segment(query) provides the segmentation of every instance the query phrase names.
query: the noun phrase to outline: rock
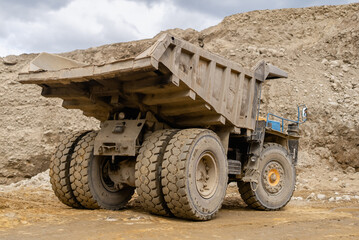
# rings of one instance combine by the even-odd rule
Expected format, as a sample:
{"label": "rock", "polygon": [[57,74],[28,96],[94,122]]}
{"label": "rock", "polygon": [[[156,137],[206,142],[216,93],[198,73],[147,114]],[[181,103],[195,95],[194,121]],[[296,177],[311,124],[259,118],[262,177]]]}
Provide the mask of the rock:
{"label": "rock", "polygon": [[312,193],[309,195],[308,196],[306,199],[307,200],[315,200],[316,196],[315,193]]}
{"label": "rock", "polygon": [[343,198],[343,200],[348,201],[352,200],[350,199],[352,198],[348,195],[344,195]]}
{"label": "rock", "polygon": [[284,57],[285,56],[284,52],[280,51],[278,53],[279,58],[280,57]]}
{"label": "rock", "polygon": [[342,69],[344,72],[348,72],[349,70],[349,66],[345,64],[345,65],[342,66]]}
{"label": "rock", "polygon": [[118,221],[118,219],[111,217],[106,217],[105,221],[114,222],[114,221]]}
{"label": "rock", "polygon": [[237,187],[237,183],[235,182],[231,182],[227,185],[230,187]]}
{"label": "rock", "polygon": [[336,177],[335,177],[331,180],[334,182],[336,182],[340,180]]}
{"label": "rock", "polygon": [[342,197],[335,197],[336,202],[337,201],[341,201],[342,199]]}
{"label": "rock", "polygon": [[317,194],[317,198],[320,200],[324,200],[326,197],[326,195],[322,194]]}
{"label": "rock", "polygon": [[329,81],[333,83],[335,82],[335,76],[334,75],[330,75],[329,79],[331,79]]}
{"label": "rock", "polygon": [[335,200],[335,198],[334,197],[330,197],[328,201],[330,202],[334,202]]}
{"label": "rock", "polygon": [[330,61],[329,63],[331,68],[340,67],[340,62],[336,60],[334,61]]}
{"label": "rock", "polygon": [[145,219],[143,216],[132,216],[126,219],[129,219],[127,220],[133,221],[137,221]]}
{"label": "rock", "polygon": [[230,50],[229,55],[232,56],[236,56],[236,53],[232,50]]}
{"label": "rock", "polygon": [[260,54],[266,54],[268,52],[266,48],[259,48],[258,50]]}
{"label": "rock", "polygon": [[247,46],[247,50],[253,52],[257,51],[257,47],[253,46],[249,46],[248,48]]}
{"label": "rock", "polygon": [[15,183],[12,183],[8,185],[1,187],[0,186],[0,191],[8,192],[21,189],[22,188],[27,187],[36,188],[40,188],[48,190],[52,189],[51,188],[49,176],[49,170],[47,170],[32,177],[32,178],[19,181]]}
{"label": "rock", "polygon": [[292,200],[296,200],[301,201],[304,199],[301,197],[292,197]]}
{"label": "rock", "polygon": [[348,174],[354,174],[356,172],[355,168],[354,168],[350,166],[349,166],[345,169],[345,173]]}
{"label": "rock", "polygon": [[10,213],[6,213],[3,215],[9,218],[16,218],[17,216],[17,214],[13,212],[8,212]]}
{"label": "rock", "polygon": [[13,65],[17,64],[18,60],[17,62],[17,57],[14,55],[10,55],[4,58],[3,59],[3,63],[6,65]]}
{"label": "rock", "polygon": [[201,37],[198,37],[198,43],[199,47],[203,48],[204,46],[204,44],[203,39],[204,41],[203,37],[199,36]]}

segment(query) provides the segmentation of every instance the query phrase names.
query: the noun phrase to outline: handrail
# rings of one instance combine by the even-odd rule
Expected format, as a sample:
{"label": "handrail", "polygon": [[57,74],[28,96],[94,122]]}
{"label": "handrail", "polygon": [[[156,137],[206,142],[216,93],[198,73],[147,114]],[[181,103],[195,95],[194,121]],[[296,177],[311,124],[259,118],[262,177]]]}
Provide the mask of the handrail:
{"label": "handrail", "polygon": [[284,118],[271,113],[268,113],[267,116],[266,127],[268,124],[269,116],[271,116],[281,119],[282,123],[281,122],[281,127],[282,131],[280,132],[284,132],[284,121],[287,121],[295,123],[299,123],[300,122]]}
{"label": "handrail", "polygon": [[[274,114],[270,113],[267,114],[266,123],[266,128],[268,125],[269,117],[272,116],[281,120],[281,132],[284,132],[284,121],[286,121],[298,124],[298,125],[303,123],[306,122],[307,118],[306,116],[307,112],[307,108],[306,105],[302,104],[302,105],[297,106],[298,112],[298,116],[297,121],[278,116]],[[300,110],[302,107],[302,114],[300,114]],[[302,118],[302,122],[301,120]]]}

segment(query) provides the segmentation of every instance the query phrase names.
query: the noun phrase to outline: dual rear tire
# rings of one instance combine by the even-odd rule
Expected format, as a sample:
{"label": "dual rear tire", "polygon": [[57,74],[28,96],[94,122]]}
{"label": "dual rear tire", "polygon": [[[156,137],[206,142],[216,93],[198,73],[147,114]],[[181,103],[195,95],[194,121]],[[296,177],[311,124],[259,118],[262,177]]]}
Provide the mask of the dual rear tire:
{"label": "dual rear tire", "polygon": [[228,179],[228,169],[226,157],[221,142],[215,133],[209,130],[203,129],[186,129],[177,133],[170,141],[166,149],[162,165],[162,189],[166,203],[172,214],[180,218],[196,220],[208,220],[214,217],[220,208],[225,197]]}
{"label": "dual rear tire", "polygon": [[[170,216],[196,220],[208,220],[214,217],[221,207],[226,191],[228,178],[226,157],[221,143],[217,135],[213,131],[202,129],[186,129],[181,131],[175,130],[163,130],[152,133],[143,143],[136,161],[135,172],[138,200],[145,209],[154,214]],[[114,210],[122,208],[127,204],[134,192],[134,187],[126,187],[118,190],[106,173],[107,166],[112,159],[93,155],[94,142],[97,132],[85,132],[72,135],[64,139],[58,147],[51,162],[50,175],[54,192],[61,202],[71,207],[93,209],[103,208]]]}
{"label": "dual rear tire", "polygon": [[160,215],[175,216],[181,218],[196,220],[208,220],[214,217],[220,208],[226,192],[227,182],[227,163],[222,145],[219,139],[215,133],[209,130],[201,129],[186,129],[181,131],[171,130],[163,130],[155,132],[147,138],[142,147],[136,163],[136,184],[139,201],[145,209],[152,213]]}
{"label": "dual rear tire", "polygon": [[110,167],[111,157],[103,156],[94,156],[93,154],[94,142],[97,132],[90,132],[81,139],[76,146],[73,153],[70,165],[70,178],[71,188],[77,200],[84,208],[91,209],[97,209],[102,208],[112,210],[117,210],[123,208],[131,198],[134,192],[134,188],[129,186],[120,189],[116,188],[114,183],[108,175],[108,172]]}
{"label": "dual rear tire", "polygon": [[50,167],[50,181],[55,194],[61,202],[68,206],[75,208],[81,208],[94,209],[103,208],[113,210],[122,209],[131,198],[134,192],[134,188],[129,186],[119,189],[113,187],[113,183],[110,178],[106,175],[107,164],[111,159],[93,155],[94,140],[98,132],[91,132],[77,133],[66,137],[62,140],[51,160]]}

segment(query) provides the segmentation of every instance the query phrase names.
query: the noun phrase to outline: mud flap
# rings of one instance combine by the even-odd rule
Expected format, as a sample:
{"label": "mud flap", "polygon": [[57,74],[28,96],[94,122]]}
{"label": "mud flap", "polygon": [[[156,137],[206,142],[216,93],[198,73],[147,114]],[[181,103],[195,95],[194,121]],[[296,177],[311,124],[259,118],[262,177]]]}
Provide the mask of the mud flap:
{"label": "mud flap", "polygon": [[257,121],[257,125],[256,130],[252,135],[250,141],[250,145],[248,151],[248,159],[244,167],[244,176],[241,181],[248,182],[252,182],[251,186],[252,188],[258,185],[258,182],[260,177],[260,173],[258,170],[260,158],[260,155],[263,148],[264,137],[265,135],[265,130],[266,122],[264,121]]}
{"label": "mud flap", "polygon": [[[292,161],[295,166],[297,165],[298,158],[299,140],[300,139],[289,139],[288,142],[288,146]],[[299,129],[298,124],[290,124],[288,127],[288,135],[292,136],[299,137]]]}

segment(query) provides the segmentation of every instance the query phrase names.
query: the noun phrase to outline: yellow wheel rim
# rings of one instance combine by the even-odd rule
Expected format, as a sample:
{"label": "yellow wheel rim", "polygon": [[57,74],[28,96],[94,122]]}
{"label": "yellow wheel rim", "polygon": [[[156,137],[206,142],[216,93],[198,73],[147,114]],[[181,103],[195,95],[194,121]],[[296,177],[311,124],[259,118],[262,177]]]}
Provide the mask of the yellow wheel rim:
{"label": "yellow wheel rim", "polygon": [[267,177],[268,183],[272,186],[276,186],[280,181],[280,175],[277,169],[272,169],[268,172]]}

